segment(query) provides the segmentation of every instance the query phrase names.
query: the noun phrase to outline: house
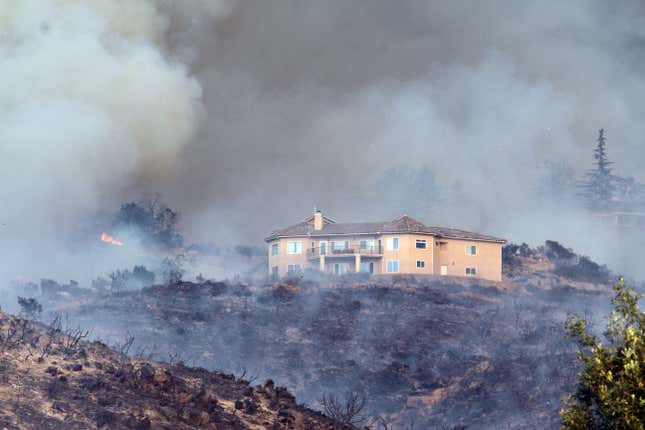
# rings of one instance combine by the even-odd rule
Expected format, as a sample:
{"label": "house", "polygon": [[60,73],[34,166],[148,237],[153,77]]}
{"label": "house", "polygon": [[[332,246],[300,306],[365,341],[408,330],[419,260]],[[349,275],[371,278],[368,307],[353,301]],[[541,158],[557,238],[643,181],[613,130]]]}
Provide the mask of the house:
{"label": "house", "polygon": [[276,277],[297,273],[310,268],[334,274],[341,274],[349,272],[365,272],[373,274],[398,274],[463,276],[498,281],[502,279],[502,245],[507,241],[495,237],[451,228],[429,227],[406,215],[388,222],[338,223],[316,210],[314,215],[295,225],[274,231],[267,237],[269,274]]}

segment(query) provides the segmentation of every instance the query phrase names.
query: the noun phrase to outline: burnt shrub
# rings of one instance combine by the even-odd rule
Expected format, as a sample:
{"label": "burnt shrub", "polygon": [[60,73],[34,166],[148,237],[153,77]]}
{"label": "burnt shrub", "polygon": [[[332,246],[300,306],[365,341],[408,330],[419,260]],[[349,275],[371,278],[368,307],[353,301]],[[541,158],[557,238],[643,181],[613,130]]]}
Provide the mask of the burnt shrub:
{"label": "burnt shrub", "polygon": [[554,270],[557,275],[578,281],[597,283],[608,283],[611,278],[611,273],[606,266],[597,264],[588,257],[584,256],[577,258],[574,262],[568,263],[558,262]]}
{"label": "burnt shrub", "polygon": [[18,303],[21,309],[21,315],[22,315],[29,319],[35,319],[42,313],[43,309],[42,305],[34,298],[26,298],[18,296]]}
{"label": "burnt shrub", "polygon": [[526,243],[518,244],[514,243],[510,243],[502,246],[502,256],[503,264],[512,266],[515,262],[517,257],[532,257],[537,254],[537,250],[532,248]]}
{"label": "burnt shrub", "polygon": [[566,248],[556,241],[547,240],[545,243],[545,247],[544,251],[546,257],[553,261],[566,260],[570,260],[574,259],[577,255],[570,249]]}

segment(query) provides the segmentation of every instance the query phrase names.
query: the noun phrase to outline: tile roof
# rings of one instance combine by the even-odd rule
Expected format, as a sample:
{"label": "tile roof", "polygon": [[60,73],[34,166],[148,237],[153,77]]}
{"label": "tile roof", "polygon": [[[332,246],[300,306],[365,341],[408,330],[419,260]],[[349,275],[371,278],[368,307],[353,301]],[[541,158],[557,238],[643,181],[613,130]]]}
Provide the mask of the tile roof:
{"label": "tile roof", "polygon": [[391,221],[381,222],[353,223],[337,223],[330,219],[325,217],[325,222],[321,230],[315,230],[313,224],[313,217],[308,218],[302,222],[283,229],[274,230],[264,241],[269,241],[277,238],[286,237],[314,237],[340,235],[398,233],[420,233],[429,234],[439,237],[495,242],[504,243],[504,239],[458,229],[428,226],[406,215]]}

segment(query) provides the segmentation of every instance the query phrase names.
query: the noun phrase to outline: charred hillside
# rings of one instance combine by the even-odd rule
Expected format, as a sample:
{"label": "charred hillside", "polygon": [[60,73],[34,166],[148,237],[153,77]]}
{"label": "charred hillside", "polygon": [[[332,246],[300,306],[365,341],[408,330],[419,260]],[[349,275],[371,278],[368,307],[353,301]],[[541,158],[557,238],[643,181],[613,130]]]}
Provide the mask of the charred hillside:
{"label": "charred hillside", "polygon": [[321,429],[350,428],[296,404],[295,399],[285,388],[275,386],[272,380],[254,387],[246,380],[222,373],[141,359],[133,359],[98,342],[87,342],[82,339],[89,333],[81,328],[70,328],[58,318],[48,326],[0,313],[0,427],[4,429],[258,429]]}
{"label": "charred hillside", "polygon": [[575,346],[565,335],[563,323],[572,312],[585,315],[600,314],[611,298],[608,270],[551,241],[541,248],[510,245],[505,251],[505,282],[495,283],[456,278],[422,278],[400,277],[286,280],[280,283],[250,285],[226,282],[181,282],[115,294],[95,293],[86,290],[62,294],[50,289],[43,298],[49,310],[65,313],[82,326],[91,328],[94,336],[112,344],[122,343],[126,333],[134,338],[131,354],[142,357],[173,358],[201,367],[233,371],[244,368],[263,378],[269,375],[312,406],[324,395],[357,393],[366,398],[368,411],[401,428],[422,429],[461,424],[469,429],[510,428],[558,428],[561,398],[572,390],[576,381]]}

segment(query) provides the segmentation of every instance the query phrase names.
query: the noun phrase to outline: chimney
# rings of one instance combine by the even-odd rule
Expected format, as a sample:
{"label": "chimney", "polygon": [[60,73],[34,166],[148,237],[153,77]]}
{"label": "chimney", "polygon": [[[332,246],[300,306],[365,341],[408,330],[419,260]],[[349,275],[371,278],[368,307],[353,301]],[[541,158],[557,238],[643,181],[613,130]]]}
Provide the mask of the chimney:
{"label": "chimney", "polygon": [[322,230],[324,223],[322,212],[320,210],[316,210],[314,214],[314,230]]}

